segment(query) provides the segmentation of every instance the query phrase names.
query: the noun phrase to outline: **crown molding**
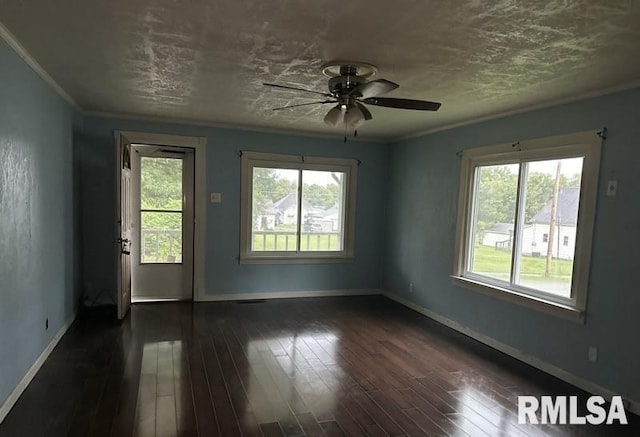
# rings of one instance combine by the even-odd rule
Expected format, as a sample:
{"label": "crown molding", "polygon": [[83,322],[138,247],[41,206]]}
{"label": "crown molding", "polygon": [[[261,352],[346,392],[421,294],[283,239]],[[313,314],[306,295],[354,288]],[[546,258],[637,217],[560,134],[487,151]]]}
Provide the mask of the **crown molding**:
{"label": "crown molding", "polygon": [[640,80],[636,80],[625,84],[584,93],[569,97],[553,100],[538,104],[526,106],[520,108],[466,120],[437,127],[398,137],[391,139],[387,139],[388,144],[412,139],[431,134],[456,128],[506,117],[567,104],[628,90],[636,88],[640,88]]}
{"label": "crown molding", "polygon": [[10,48],[46,83],[61,97],[77,110],[83,112],[82,108],[77,103],[43,68],[18,41],[16,37],[0,22],[0,38],[5,41]]}
{"label": "crown molding", "polygon": [[[279,128],[257,127],[253,126],[200,120],[185,119],[159,116],[149,116],[133,114],[93,111],[84,111],[83,116],[90,117],[128,120],[143,121],[159,123],[185,125],[203,127],[225,129],[236,131],[241,131],[292,136],[298,136],[308,138],[330,139],[343,141],[344,135],[328,134],[324,134],[315,132],[291,130]],[[387,144],[389,142],[383,138],[377,138],[359,135],[358,137],[347,137],[347,142],[358,142]]]}

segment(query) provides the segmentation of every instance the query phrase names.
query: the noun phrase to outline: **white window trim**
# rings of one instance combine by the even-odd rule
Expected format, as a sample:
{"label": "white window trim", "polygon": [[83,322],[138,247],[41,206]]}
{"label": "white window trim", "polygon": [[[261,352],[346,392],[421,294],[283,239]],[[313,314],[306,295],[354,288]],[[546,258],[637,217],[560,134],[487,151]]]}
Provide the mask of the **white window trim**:
{"label": "white window trim", "polygon": [[[601,131],[588,131],[577,133],[476,148],[463,151],[460,178],[460,184],[453,279],[455,283],[463,287],[534,309],[574,320],[583,320],[586,303],[598,188],[598,177],[602,142]],[[571,292],[571,298],[567,299],[552,296],[523,287],[513,286],[506,286],[498,281],[468,272],[466,266],[472,209],[472,198],[474,182],[474,170],[479,165],[518,163],[531,160],[567,158],[584,156],[581,185]]]}
{"label": "white window trim", "polygon": [[[352,262],[354,258],[355,218],[357,174],[358,161],[354,159],[328,158],[254,152],[242,152],[241,174],[240,255],[239,259],[241,264],[295,264]],[[254,252],[251,249],[252,221],[252,192],[253,188],[252,177],[254,167],[262,167],[285,168],[304,170],[340,171],[346,174],[344,191],[345,199],[344,203],[346,210],[344,216],[344,246],[342,251]],[[300,184],[299,190],[303,189]]]}

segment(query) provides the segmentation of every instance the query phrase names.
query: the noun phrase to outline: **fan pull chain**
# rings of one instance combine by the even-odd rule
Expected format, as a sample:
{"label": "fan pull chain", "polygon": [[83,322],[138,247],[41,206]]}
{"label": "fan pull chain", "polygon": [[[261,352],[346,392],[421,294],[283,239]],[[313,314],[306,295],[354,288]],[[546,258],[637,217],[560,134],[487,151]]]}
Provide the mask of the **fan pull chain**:
{"label": "fan pull chain", "polygon": [[[346,143],[347,141],[347,132],[346,134],[347,128],[345,124],[345,131],[344,138],[343,142]],[[354,131],[354,138],[357,137],[358,133],[357,129],[355,130]]]}

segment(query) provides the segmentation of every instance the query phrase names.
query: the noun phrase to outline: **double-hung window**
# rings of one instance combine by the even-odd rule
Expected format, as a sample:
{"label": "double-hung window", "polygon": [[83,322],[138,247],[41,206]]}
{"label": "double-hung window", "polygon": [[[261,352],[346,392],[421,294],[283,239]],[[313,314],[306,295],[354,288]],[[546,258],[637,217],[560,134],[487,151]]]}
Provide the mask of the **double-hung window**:
{"label": "double-hung window", "polygon": [[580,317],[585,309],[597,190],[601,142],[601,133],[594,131],[466,150],[463,154],[458,212],[456,255],[453,277],[460,285],[532,307],[570,317]]}
{"label": "double-hung window", "polygon": [[247,152],[242,153],[240,262],[245,263],[289,263],[336,262],[352,260],[354,254],[355,205],[357,161],[350,159],[327,158]]}

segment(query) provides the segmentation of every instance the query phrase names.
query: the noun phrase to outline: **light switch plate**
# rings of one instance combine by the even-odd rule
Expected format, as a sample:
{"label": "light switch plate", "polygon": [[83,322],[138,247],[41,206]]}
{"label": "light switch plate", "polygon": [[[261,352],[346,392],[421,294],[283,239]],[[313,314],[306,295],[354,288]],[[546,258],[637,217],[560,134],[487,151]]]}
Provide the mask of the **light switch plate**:
{"label": "light switch plate", "polygon": [[595,346],[590,346],[588,350],[588,357],[589,361],[593,362],[597,362],[598,356],[598,348]]}
{"label": "light switch plate", "polygon": [[616,196],[617,192],[617,180],[609,180],[607,183],[607,196]]}

